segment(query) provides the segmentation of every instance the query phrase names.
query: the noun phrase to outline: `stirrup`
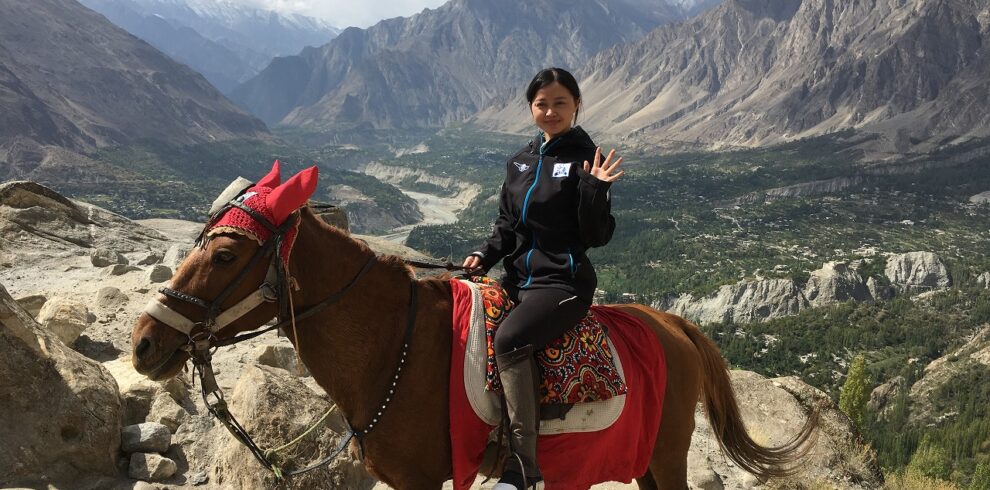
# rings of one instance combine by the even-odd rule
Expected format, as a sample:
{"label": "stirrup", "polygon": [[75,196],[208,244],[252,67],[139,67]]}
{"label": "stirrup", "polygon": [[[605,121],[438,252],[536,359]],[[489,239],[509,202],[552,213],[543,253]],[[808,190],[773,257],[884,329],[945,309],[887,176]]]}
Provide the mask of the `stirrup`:
{"label": "stirrup", "polygon": [[[542,490],[546,487],[542,475],[538,476],[539,480],[531,484],[527,485],[524,489],[520,489],[511,483],[499,481],[491,490]],[[519,463],[521,472],[520,477],[521,475],[524,485],[529,481],[524,468],[523,467],[522,462],[518,454],[511,454],[510,458],[515,457]],[[503,477],[506,475],[503,471]]]}

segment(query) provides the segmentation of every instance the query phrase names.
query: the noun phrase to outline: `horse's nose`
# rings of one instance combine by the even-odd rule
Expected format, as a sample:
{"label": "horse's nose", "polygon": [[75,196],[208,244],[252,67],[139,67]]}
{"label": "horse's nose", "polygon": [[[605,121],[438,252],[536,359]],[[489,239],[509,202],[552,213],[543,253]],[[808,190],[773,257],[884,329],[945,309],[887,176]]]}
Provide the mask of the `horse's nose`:
{"label": "horse's nose", "polygon": [[142,337],[140,341],[134,350],[134,354],[137,360],[142,360],[149,352],[151,348],[151,341],[146,337]]}

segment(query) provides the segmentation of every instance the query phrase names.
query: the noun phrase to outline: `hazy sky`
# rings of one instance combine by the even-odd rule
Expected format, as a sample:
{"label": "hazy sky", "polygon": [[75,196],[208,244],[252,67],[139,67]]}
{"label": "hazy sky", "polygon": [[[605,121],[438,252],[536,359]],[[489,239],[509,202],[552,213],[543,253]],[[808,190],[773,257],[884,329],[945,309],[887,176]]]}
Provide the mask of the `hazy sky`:
{"label": "hazy sky", "polygon": [[236,2],[250,4],[281,12],[295,12],[323,19],[337,27],[344,28],[349,26],[366,27],[375,23],[380,20],[400,16],[409,16],[419,12],[425,8],[434,8],[443,4],[448,0],[231,0]]}

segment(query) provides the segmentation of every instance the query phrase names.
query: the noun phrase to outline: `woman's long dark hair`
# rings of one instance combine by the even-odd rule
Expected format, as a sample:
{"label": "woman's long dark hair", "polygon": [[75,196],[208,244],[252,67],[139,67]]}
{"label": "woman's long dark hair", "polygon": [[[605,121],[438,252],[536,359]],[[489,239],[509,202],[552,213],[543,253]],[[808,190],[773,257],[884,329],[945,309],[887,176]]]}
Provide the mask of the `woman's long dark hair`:
{"label": "woman's long dark hair", "polygon": [[[550,85],[555,82],[559,83],[567,89],[579,104],[581,98],[580,93],[580,89],[574,76],[569,72],[561,68],[553,67],[541,70],[532,80],[528,86],[526,92],[527,101],[531,105],[538,91]],[[579,111],[579,105],[575,111],[575,124]]]}

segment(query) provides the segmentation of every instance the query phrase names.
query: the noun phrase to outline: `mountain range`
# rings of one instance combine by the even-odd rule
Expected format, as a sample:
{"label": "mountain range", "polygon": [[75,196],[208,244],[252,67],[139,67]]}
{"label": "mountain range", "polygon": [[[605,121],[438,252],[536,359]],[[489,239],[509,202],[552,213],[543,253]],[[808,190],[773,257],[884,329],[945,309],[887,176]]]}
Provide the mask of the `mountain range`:
{"label": "mountain range", "polygon": [[128,144],[149,139],[177,145],[243,138],[267,138],[267,130],[263,123],[238,109],[200,75],[107,21],[104,17],[71,0],[5,0],[0,20],[0,179],[31,177],[31,172],[40,165],[52,163],[52,159],[69,159],[81,166],[87,159],[78,155],[106,146]]}
{"label": "mountain range", "polygon": [[[578,70],[585,96],[584,124],[612,136],[677,147],[715,148],[763,146],[850,130],[867,137],[876,151],[897,154],[926,151],[936,147],[990,135],[990,115],[986,109],[990,94],[990,5],[982,0],[727,0],[724,4],[687,22],[659,27],[639,41],[606,49]],[[529,126],[525,110],[507,98],[480,112],[475,121],[489,128],[520,132]]]}
{"label": "mountain range", "polygon": [[204,75],[211,83],[225,93],[254,76],[267,66],[274,57],[297,54],[303,47],[323,45],[335,37],[340,30],[321,20],[297,14],[284,14],[222,0],[80,0],[84,5],[104,15],[112,22]]}
{"label": "mountain range", "polygon": [[621,0],[572,1],[568,0],[453,0],[435,9],[429,9],[411,17],[388,19],[366,29],[349,28],[323,47],[304,49],[299,55],[275,59],[270,66],[232,93],[233,99],[270,124],[281,124],[318,129],[417,127],[437,127],[466,118],[490,103],[498,94],[527,82],[541,68],[547,66],[579,67],[597,53],[615,44],[633,42],[660,25],[684,19],[689,13],[713,4],[712,0],[672,3],[667,1]]}

